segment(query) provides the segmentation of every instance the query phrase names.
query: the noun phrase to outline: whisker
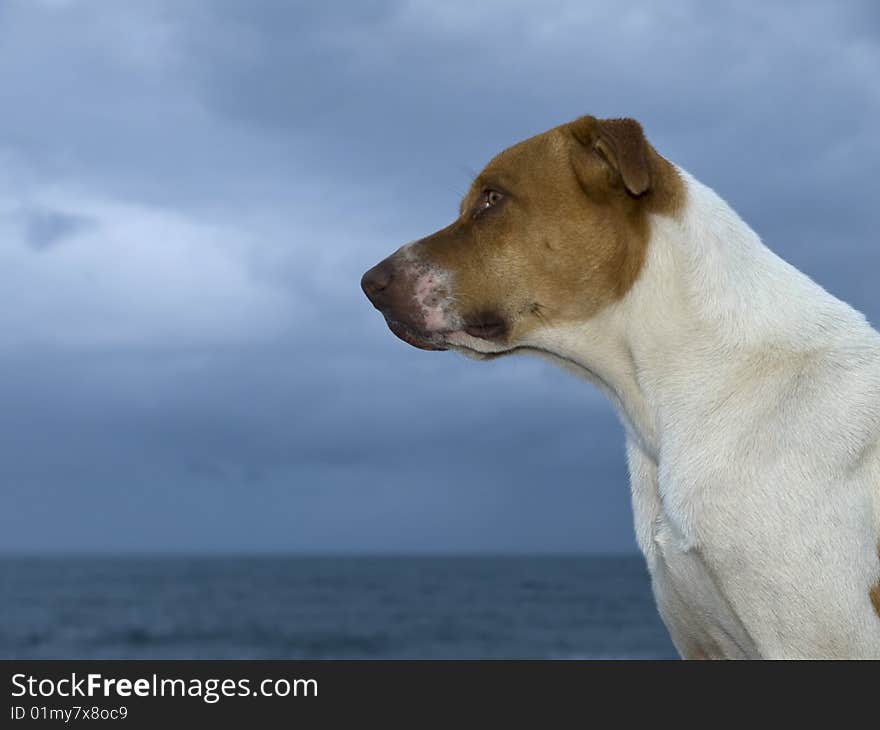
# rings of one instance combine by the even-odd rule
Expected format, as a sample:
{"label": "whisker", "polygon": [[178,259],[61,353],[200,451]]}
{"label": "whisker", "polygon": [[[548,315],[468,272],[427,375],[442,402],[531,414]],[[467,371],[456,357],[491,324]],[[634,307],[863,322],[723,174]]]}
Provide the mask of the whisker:
{"label": "whisker", "polygon": [[538,302],[534,302],[532,305],[530,310],[533,315],[546,326],[549,326],[549,321],[544,313],[545,307]]}

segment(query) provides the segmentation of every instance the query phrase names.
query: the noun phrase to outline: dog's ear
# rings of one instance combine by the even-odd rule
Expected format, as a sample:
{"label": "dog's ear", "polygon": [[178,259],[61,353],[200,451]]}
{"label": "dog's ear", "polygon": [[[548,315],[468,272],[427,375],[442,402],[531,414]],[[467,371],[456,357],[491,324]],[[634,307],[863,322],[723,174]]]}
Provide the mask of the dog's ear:
{"label": "dog's ear", "polygon": [[569,129],[575,139],[591,154],[597,155],[623,184],[629,193],[634,196],[640,196],[649,190],[651,186],[650,148],[640,124],[632,118],[612,119],[600,119],[590,116],[585,116],[571,123]]}

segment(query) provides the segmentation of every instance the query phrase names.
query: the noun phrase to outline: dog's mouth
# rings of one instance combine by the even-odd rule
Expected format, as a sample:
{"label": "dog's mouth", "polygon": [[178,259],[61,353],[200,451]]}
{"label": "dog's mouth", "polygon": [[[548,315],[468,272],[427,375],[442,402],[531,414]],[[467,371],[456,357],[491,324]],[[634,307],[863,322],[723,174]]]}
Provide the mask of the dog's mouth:
{"label": "dog's mouth", "polygon": [[493,341],[497,341],[503,338],[507,335],[507,324],[505,320],[499,316],[491,313],[486,313],[475,318],[463,326],[463,331],[467,334],[475,338]]}
{"label": "dog's mouth", "polygon": [[440,351],[449,349],[442,341],[438,333],[428,333],[412,326],[386,317],[386,323],[393,334],[406,343],[417,348],[425,350]]}
{"label": "dog's mouth", "polygon": [[[431,332],[386,316],[386,322],[391,332],[406,343],[423,350],[441,351],[449,349],[453,343],[448,341],[449,336],[455,338],[456,333],[451,331]],[[505,336],[507,332],[507,326],[504,320],[494,317],[481,317],[465,325],[459,332],[475,338],[490,341],[497,341]],[[467,343],[453,342],[458,349]]]}

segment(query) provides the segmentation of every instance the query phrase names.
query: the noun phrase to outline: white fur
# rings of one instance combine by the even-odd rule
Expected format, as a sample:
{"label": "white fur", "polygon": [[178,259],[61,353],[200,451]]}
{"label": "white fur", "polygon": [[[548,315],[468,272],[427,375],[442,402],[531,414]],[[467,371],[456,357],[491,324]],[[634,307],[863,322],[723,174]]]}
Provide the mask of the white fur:
{"label": "white fur", "polygon": [[687,198],[680,216],[653,218],[645,267],[629,294],[588,321],[534,330],[525,341],[506,345],[466,335],[455,305],[453,274],[420,261],[412,244],[403,248],[402,264],[414,279],[414,300],[429,336],[475,358],[509,349],[534,351],[590,379],[610,397],[625,425],[637,541],[647,560],[658,608],[679,651],[686,657],[880,657],[880,622],[868,595],[880,576],[880,336],[861,315],[771,252],[721,198],[681,170]]}
{"label": "white fur", "polygon": [[658,606],[679,651],[686,656],[727,657],[880,657],[880,621],[869,600],[869,588],[880,579],[880,337],[859,314],[767,249],[755,233],[712,191],[682,171],[688,192],[681,219],[654,218],[645,268],[628,296],[586,323],[537,331],[523,344],[587,376],[608,394],[625,422],[637,540],[646,557]]}

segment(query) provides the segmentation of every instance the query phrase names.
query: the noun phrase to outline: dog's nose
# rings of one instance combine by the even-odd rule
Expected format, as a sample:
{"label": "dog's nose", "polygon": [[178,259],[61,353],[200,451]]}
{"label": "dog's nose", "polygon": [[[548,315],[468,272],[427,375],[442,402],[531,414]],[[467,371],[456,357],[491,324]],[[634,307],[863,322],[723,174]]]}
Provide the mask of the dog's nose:
{"label": "dog's nose", "polygon": [[386,291],[391,282],[393,275],[393,269],[386,259],[366,272],[361,279],[361,285],[362,289],[366,295],[374,305],[378,306],[383,298],[382,294]]}

